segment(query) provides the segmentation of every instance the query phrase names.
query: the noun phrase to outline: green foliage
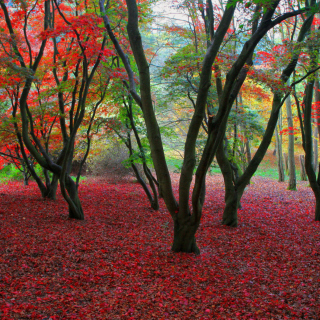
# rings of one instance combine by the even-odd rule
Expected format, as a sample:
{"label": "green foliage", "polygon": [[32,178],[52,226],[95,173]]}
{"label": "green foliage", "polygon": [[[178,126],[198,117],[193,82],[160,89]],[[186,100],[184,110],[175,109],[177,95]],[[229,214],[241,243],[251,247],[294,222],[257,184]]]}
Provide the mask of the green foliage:
{"label": "green foliage", "polygon": [[0,183],[4,183],[9,181],[12,180],[19,180],[23,179],[23,174],[16,166],[12,164],[8,164],[1,170],[0,171]]}
{"label": "green foliage", "polygon": [[174,172],[176,173],[180,173],[181,171],[183,161],[182,159],[172,158],[167,158],[167,162],[169,170]]}
{"label": "green foliage", "polygon": [[143,164],[143,158],[149,166],[151,164],[152,166],[152,160],[150,152],[150,150],[144,147],[142,151],[134,151],[133,154],[126,159],[121,162],[124,166],[126,168],[130,168],[131,166],[131,161],[135,162],[133,163]]}

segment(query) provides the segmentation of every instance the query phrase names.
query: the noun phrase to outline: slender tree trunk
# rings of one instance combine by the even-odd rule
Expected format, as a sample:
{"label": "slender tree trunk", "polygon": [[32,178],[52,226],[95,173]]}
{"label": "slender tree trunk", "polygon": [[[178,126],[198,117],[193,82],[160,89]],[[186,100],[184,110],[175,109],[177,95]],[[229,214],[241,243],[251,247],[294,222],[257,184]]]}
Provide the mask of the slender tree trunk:
{"label": "slender tree trunk", "polygon": [[28,184],[29,179],[27,166],[26,165],[24,162],[24,160],[22,164],[23,171],[24,181],[24,185],[27,186]]}
{"label": "slender tree trunk", "polygon": [[299,157],[300,165],[300,179],[303,181],[307,181],[308,179],[306,174],[305,163],[305,157],[304,155],[300,155]]}
{"label": "slender tree trunk", "polygon": [[[149,189],[143,178],[141,176],[136,166],[135,165],[133,160],[131,160],[131,165],[133,169],[137,179],[143,188],[149,200],[152,209],[157,210],[159,209],[159,204],[157,190],[154,183],[155,179],[152,174],[147,165],[146,159],[141,141],[139,134],[137,130],[133,116],[132,103],[132,97],[133,96],[129,95],[129,101],[128,106],[124,99],[124,104],[126,108],[127,112],[128,121],[130,121],[130,125],[127,125],[127,129],[131,128],[134,134],[140,153],[140,159],[142,160],[144,173],[150,185],[151,191]],[[131,135],[128,131],[126,145],[129,150],[130,157],[133,155],[133,150],[132,146]]]}
{"label": "slender tree trunk", "polygon": [[[133,161],[131,161],[131,166],[134,172],[137,179],[137,180],[143,188],[147,196],[150,203],[152,209],[157,210],[159,209],[159,205],[157,193],[154,184],[152,180],[151,181],[152,185],[153,183],[153,189],[151,185],[151,187],[154,195],[154,198],[152,195],[147,185],[144,180],[141,176],[138,169]],[[145,171],[144,171],[145,173],[147,172]],[[150,184],[150,179],[149,182]]]}
{"label": "slender tree trunk", "polygon": [[245,145],[246,143],[246,150],[247,164],[249,164],[252,158],[250,144],[250,140],[247,138]]}
{"label": "slender tree trunk", "polygon": [[289,163],[288,155],[285,153],[283,153],[283,158],[284,166],[285,174],[289,174],[289,165],[288,161]]}
{"label": "slender tree trunk", "polygon": [[278,173],[278,181],[281,182],[285,181],[284,168],[282,154],[282,140],[280,135],[279,134],[278,125],[277,125],[275,130],[276,142],[276,153],[277,157]]}
{"label": "slender tree trunk", "polygon": [[293,122],[292,111],[290,95],[286,100],[287,122],[289,130],[288,131],[288,169],[289,173],[288,190],[296,190],[296,171],[295,167],[294,148],[294,137]]}
{"label": "slender tree trunk", "polygon": [[318,128],[318,139],[320,142],[320,83],[319,78],[320,74],[318,71],[315,76],[315,85],[314,96],[314,100],[316,107],[315,113],[316,119],[316,124]]}
{"label": "slender tree trunk", "polygon": [[317,126],[314,126],[313,143],[313,161],[314,169],[315,173],[317,173],[318,167],[318,142],[317,138],[318,134],[318,130]]}

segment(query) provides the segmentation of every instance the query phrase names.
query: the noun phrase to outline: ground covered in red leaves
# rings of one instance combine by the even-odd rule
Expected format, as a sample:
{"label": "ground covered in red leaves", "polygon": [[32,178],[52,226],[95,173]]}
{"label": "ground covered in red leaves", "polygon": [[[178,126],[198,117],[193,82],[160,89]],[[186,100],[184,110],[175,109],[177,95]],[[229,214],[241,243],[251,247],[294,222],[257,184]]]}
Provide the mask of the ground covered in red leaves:
{"label": "ground covered in red leaves", "polygon": [[255,178],[243,197],[243,208],[239,213],[239,228],[223,227],[220,223],[223,207],[223,185],[220,177],[215,176],[210,178],[202,223],[197,234],[197,241],[201,251],[201,255],[171,253],[170,248],[173,236],[173,225],[162,201],[160,212],[151,211],[138,183],[123,183],[113,184],[100,180],[89,180],[81,184],[80,193],[85,213],[85,221],[68,220],[66,205],[59,194],[57,201],[42,200],[34,183],[26,188],[20,183],[14,182],[0,186],[0,319],[7,319],[220,319],[320,319],[320,224],[313,221],[313,195],[306,183],[299,185],[299,192],[286,191],[286,183],[280,184],[272,180]]}

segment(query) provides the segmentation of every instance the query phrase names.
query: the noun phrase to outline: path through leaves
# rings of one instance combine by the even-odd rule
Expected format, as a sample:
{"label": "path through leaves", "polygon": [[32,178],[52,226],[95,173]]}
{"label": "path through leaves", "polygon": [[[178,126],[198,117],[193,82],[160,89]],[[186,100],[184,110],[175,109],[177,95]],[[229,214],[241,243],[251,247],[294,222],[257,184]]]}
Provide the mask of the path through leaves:
{"label": "path through leaves", "polygon": [[320,257],[320,224],[313,221],[313,194],[305,183],[300,185],[298,192],[286,191],[286,185],[262,178],[255,178],[243,197],[243,208],[239,213],[239,228],[233,229],[219,225],[223,207],[223,185],[220,177],[215,176],[210,179],[202,223],[196,237],[202,255],[174,254],[170,250],[174,229],[162,202],[159,213],[151,210],[138,184],[130,183],[112,184],[102,180],[88,180],[79,188],[85,214],[85,221],[68,220],[66,204],[59,194],[57,202],[42,200],[34,184],[26,188],[16,181],[0,187],[0,316],[1,320],[12,319],[217,319],[320,319],[320,279],[319,275]]}

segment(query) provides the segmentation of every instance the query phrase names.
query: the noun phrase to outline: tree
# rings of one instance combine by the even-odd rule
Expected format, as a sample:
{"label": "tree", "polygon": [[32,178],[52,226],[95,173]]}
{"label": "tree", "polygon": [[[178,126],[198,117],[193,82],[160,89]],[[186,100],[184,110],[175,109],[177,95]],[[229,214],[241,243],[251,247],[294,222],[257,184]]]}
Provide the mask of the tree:
{"label": "tree", "polygon": [[[152,209],[157,210],[159,209],[158,192],[157,187],[159,185],[148,166],[148,149],[142,144],[141,133],[136,124],[138,112],[134,112],[133,107],[133,103],[131,95],[127,97],[122,95],[123,106],[119,113],[119,120],[117,121],[113,120],[110,127],[116,134],[120,141],[124,143],[128,150],[129,156],[125,165],[131,167],[139,183],[142,187],[150,203]],[[148,185],[140,173],[136,163],[142,164],[143,172],[148,182]],[[137,147],[138,150],[135,150],[135,143]]]}
{"label": "tree", "polygon": [[286,101],[287,122],[288,128],[288,169],[289,173],[288,190],[296,190],[296,172],[295,168],[294,147],[294,131],[293,118],[292,114],[291,99],[289,95]]}
{"label": "tree", "polygon": [[[16,75],[17,74],[8,68],[1,76],[1,83],[0,88],[3,88],[1,98],[10,104],[4,107],[4,112],[1,117],[1,131],[4,135],[2,140],[3,150],[1,156],[16,166],[24,174],[24,183],[28,185],[28,180],[31,176],[35,180],[43,197],[48,198],[55,199],[58,180],[57,176],[53,175],[51,180],[46,169],[43,173],[45,179],[44,183],[35,170],[35,166],[36,162],[30,153],[25,147],[21,135],[21,123],[18,110],[20,96],[23,83],[23,78]],[[51,117],[49,114],[45,114],[41,106],[41,100],[34,99],[33,104],[34,104],[39,102],[41,111],[37,115],[37,130],[36,134],[38,139],[42,139],[46,141],[46,149],[48,146],[48,142],[50,138],[53,139],[51,135],[53,126],[56,120],[56,116]],[[16,155],[12,155],[11,149]]]}
{"label": "tree", "polygon": [[[92,3],[75,3],[67,5],[53,1],[27,3],[23,2],[12,5],[2,0],[0,2],[2,11],[3,25],[6,40],[2,45],[3,52],[6,56],[6,65],[23,76],[24,82],[19,99],[19,106],[21,121],[21,135],[25,146],[40,165],[59,177],[61,193],[69,205],[69,218],[83,219],[84,215],[78,195],[77,185],[70,176],[72,162],[77,132],[84,118],[87,100],[90,100],[90,87],[102,59],[112,56],[113,52],[105,47],[107,38],[100,33],[99,18],[91,12],[94,8]],[[37,136],[37,109],[32,108],[31,102],[35,95],[38,102],[45,95],[58,111],[58,124],[57,129],[61,138],[61,148],[55,157],[46,146],[46,141]],[[42,79],[43,92],[37,91],[37,79]]]}
{"label": "tree", "polygon": [[306,79],[304,93],[302,97],[302,103],[300,103],[298,95],[294,93],[296,104],[298,111],[303,141],[303,146],[305,153],[305,165],[306,171],[310,185],[314,194],[316,203],[315,208],[315,221],[320,221],[320,171],[317,176],[313,163],[313,139],[312,126],[313,110],[317,108],[313,101],[313,96],[315,84],[317,79],[314,73],[315,72],[320,69],[318,62],[319,48],[319,43],[318,39],[319,29],[310,34],[309,38],[308,47],[309,63],[307,76],[303,77]]}
{"label": "tree", "polygon": [[[125,67],[129,77],[130,93],[142,110],[146,125],[151,152],[160,187],[163,193],[164,200],[174,222],[174,237],[172,250],[176,252],[189,252],[200,253],[199,249],[196,243],[195,235],[200,223],[203,205],[205,198],[205,182],[206,174],[215,154],[225,135],[229,113],[247,75],[255,48],[268,31],[286,19],[299,15],[307,9],[300,9],[287,12],[274,17],[280,1],[268,2],[262,6],[258,4],[253,12],[248,9],[251,3],[243,7],[238,3],[231,1],[227,2],[224,12],[219,12],[221,18],[214,31],[214,19],[212,2],[208,0],[206,4],[209,34],[211,35],[210,44],[203,59],[195,108],[189,128],[185,144],[184,157],[179,186],[179,204],[175,199],[172,189],[171,181],[165,157],[158,123],[154,112],[151,93],[150,81],[149,64],[145,56],[138,24],[139,20],[139,8],[135,0],[127,0],[128,16],[127,30],[132,51],[139,71],[140,96],[137,92],[132,69],[128,58],[124,53],[122,47],[112,30],[107,14],[109,7],[104,5],[104,1],[100,1],[100,7],[106,29]],[[192,205],[190,209],[189,202],[193,172],[196,165],[195,148],[198,135],[205,114],[208,92],[211,85],[212,65],[218,70],[218,65],[215,61],[220,48],[228,31],[231,22],[234,16],[236,7],[240,7],[246,13],[251,13],[253,18],[253,32],[230,68],[223,84],[220,77],[216,76],[217,90],[219,97],[219,110],[209,124],[208,137],[203,153],[195,174],[195,182],[192,193]],[[272,120],[277,119],[278,113],[278,106],[281,101],[281,95],[277,94],[275,99]],[[269,143],[273,133],[268,132],[268,136],[263,144]],[[256,167],[256,160],[248,168],[251,173]],[[240,183],[246,183],[247,175]],[[287,82],[288,76],[285,72],[284,78]],[[199,0],[198,4],[204,6],[203,2]],[[261,156],[261,150],[255,157]]]}

